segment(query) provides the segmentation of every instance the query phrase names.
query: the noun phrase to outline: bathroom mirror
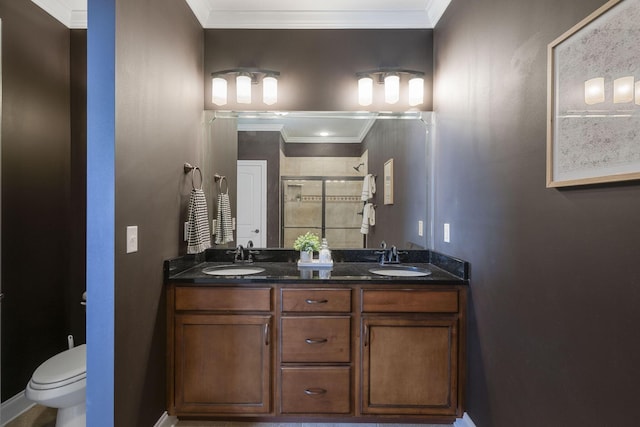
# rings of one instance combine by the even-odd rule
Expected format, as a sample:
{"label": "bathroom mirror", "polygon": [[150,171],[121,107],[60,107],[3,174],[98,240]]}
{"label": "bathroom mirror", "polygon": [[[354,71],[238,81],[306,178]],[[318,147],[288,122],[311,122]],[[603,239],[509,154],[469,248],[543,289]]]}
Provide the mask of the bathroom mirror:
{"label": "bathroom mirror", "polygon": [[[213,220],[217,215],[217,195],[227,189],[211,180],[214,174],[225,176],[236,222],[236,241],[229,244],[246,244],[250,239],[257,247],[278,247],[291,248],[296,237],[310,231],[327,238],[332,248],[378,248],[382,241],[403,248],[430,248],[432,207],[429,203],[432,183],[431,150],[432,112],[389,113],[353,112],[231,112],[205,111],[206,146],[204,154]],[[366,202],[373,204],[366,235],[363,228],[365,204],[361,196],[364,186],[364,178],[369,174],[374,178],[376,191]],[[393,183],[394,195],[392,204],[384,204],[384,164],[393,159],[394,167]]]}

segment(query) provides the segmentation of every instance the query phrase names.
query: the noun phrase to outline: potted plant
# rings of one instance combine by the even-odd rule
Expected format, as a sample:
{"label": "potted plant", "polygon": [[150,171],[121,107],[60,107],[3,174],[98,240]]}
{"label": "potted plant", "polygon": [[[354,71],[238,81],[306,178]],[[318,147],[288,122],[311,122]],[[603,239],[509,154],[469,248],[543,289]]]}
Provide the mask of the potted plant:
{"label": "potted plant", "polygon": [[308,232],[304,234],[297,237],[294,243],[294,249],[300,251],[300,261],[305,262],[309,262],[312,260],[314,251],[318,251],[320,248],[320,241],[319,237],[315,233]]}

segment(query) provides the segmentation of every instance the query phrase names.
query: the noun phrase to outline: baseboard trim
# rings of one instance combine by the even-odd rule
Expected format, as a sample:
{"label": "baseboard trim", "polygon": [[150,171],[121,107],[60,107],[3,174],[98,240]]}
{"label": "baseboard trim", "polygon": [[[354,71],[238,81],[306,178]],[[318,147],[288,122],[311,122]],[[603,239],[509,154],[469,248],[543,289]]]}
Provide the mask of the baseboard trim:
{"label": "baseboard trim", "polygon": [[27,399],[25,396],[24,390],[11,398],[7,400],[1,404],[1,414],[0,425],[4,426],[8,423],[16,418],[34,406],[35,406],[35,403]]}
{"label": "baseboard trim", "polygon": [[165,411],[156,423],[154,427],[175,427],[178,421],[177,417],[171,416],[170,417],[166,411]]}
{"label": "baseboard trim", "polygon": [[476,427],[475,423],[472,420],[466,412],[463,414],[463,418],[458,418],[453,425],[455,427]]}

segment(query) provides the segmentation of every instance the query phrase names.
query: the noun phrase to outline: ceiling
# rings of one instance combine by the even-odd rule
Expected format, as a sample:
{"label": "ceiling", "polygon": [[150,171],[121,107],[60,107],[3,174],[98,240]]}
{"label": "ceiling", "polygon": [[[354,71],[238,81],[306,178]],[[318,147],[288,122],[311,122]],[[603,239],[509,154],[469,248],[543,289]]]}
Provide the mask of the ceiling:
{"label": "ceiling", "polygon": [[[420,29],[433,28],[449,4],[451,0],[269,0],[186,0],[203,28],[272,29],[377,29],[405,28]],[[87,28],[87,0],[31,0],[69,28],[78,29]]]}
{"label": "ceiling", "polygon": [[[249,0],[185,0],[192,10],[203,28],[254,29],[390,29],[394,28],[421,29],[433,28],[441,17],[451,0]],[[312,118],[309,113],[291,113],[287,116],[281,115],[248,113],[238,119],[240,130],[279,130],[286,142],[360,143],[376,119],[372,117],[347,117],[342,113],[314,113]],[[83,29],[87,27],[87,0],[31,0],[70,29]]]}

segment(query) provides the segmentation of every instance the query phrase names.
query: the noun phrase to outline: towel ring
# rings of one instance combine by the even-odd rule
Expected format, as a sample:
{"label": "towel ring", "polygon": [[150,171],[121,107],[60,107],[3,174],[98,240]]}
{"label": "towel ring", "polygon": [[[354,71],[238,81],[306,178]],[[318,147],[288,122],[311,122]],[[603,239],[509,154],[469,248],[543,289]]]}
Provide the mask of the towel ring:
{"label": "towel ring", "polygon": [[195,191],[196,188],[195,183],[195,170],[199,171],[201,183],[199,190],[201,190],[203,185],[203,176],[202,172],[200,168],[196,166],[191,169],[192,177],[192,187]]}
{"label": "towel ring", "polygon": [[[227,181],[225,176],[221,176],[221,175],[216,174],[214,175],[214,179],[217,183],[218,181],[219,193],[221,194],[225,193],[228,194],[228,181]],[[223,181],[226,185],[226,189],[223,193],[222,187]]]}

